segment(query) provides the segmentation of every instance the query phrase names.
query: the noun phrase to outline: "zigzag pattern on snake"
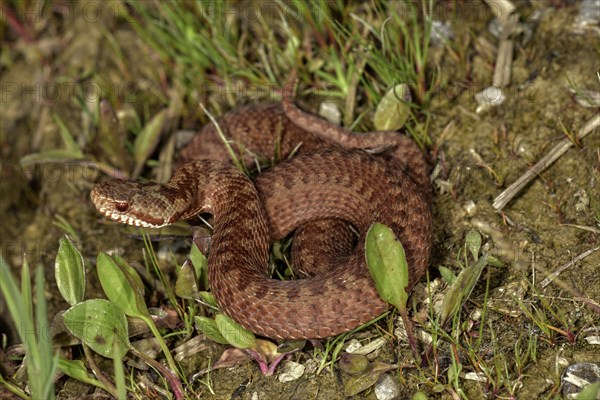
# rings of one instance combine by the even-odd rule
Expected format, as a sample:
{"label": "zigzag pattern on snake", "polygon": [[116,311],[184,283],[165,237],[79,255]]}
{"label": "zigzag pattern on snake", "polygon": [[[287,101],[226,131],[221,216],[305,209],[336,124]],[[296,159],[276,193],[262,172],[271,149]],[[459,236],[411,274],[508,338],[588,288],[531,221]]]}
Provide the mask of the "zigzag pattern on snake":
{"label": "zigzag pattern on snake", "polygon": [[[106,217],[125,223],[146,226],[161,226],[181,220],[190,220],[200,213],[211,213],[214,219],[214,228],[208,260],[210,287],[224,313],[255,333],[272,338],[324,338],[350,330],[384,312],[388,305],[379,298],[365,263],[364,242],[366,231],[375,220],[392,228],[404,246],[409,266],[409,290],[418,281],[427,267],[431,247],[432,223],[427,164],[417,146],[405,136],[390,132],[352,133],[296,108],[290,97],[284,96],[283,103],[258,104],[234,109],[221,117],[219,123],[227,137],[237,144],[245,162],[251,164],[254,156],[271,158],[275,151],[284,161],[258,176],[254,182],[225,162],[228,156],[213,126],[208,124],[180,154],[180,167],[166,185],[113,180],[97,184],[90,193],[95,206]],[[302,234],[294,239],[294,247],[299,254],[306,248],[317,245],[323,254],[299,256],[309,278],[282,282],[267,276],[270,243],[286,236],[300,225]],[[298,147],[298,155],[288,160],[286,156]],[[348,222],[358,234],[358,240],[346,226]],[[373,155],[358,149],[370,149],[383,154]]]}

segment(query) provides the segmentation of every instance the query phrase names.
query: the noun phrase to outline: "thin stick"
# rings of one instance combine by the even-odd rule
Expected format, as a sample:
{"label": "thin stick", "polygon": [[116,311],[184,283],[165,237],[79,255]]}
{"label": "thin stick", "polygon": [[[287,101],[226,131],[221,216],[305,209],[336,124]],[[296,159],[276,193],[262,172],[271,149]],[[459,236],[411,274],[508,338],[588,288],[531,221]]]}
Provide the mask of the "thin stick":
{"label": "thin stick", "polygon": [[512,39],[502,39],[499,45],[492,85],[498,88],[506,87],[510,83],[511,75],[511,69],[513,58],[513,49],[514,45]]}
{"label": "thin stick", "polygon": [[[505,190],[494,199],[493,206],[498,212],[531,181],[536,176],[557,160],[561,156],[574,144],[570,139],[564,139],[549,152],[536,164],[526,172]],[[582,139],[589,134],[592,130],[600,125],[600,114],[597,114],[582,127],[578,133],[578,139]]]}
{"label": "thin stick", "polygon": [[552,282],[559,274],[579,261],[585,258],[596,251],[600,250],[600,246],[596,247],[588,250],[582,253],[567,263],[557,269],[551,274],[544,279],[540,284],[541,288],[544,288]]}

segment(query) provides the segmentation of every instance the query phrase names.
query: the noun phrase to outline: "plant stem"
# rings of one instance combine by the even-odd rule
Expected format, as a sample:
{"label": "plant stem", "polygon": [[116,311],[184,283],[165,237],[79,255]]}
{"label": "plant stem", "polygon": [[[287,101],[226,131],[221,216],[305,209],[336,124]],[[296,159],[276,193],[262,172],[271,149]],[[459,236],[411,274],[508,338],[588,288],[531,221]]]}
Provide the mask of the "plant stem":
{"label": "plant stem", "polygon": [[419,355],[416,338],[415,338],[411,320],[409,319],[408,314],[406,307],[399,307],[398,310],[402,319],[404,326],[406,330],[408,341],[416,361],[417,363],[420,360]]}

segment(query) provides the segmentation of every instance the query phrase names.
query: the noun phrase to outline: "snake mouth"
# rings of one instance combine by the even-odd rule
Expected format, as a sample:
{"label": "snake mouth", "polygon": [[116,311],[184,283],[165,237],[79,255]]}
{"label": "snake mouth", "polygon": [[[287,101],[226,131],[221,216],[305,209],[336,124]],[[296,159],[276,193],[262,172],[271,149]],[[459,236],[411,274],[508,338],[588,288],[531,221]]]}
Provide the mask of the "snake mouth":
{"label": "snake mouth", "polygon": [[134,217],[130,215],[121,214],[107,209],[99,209],[100,213],[106,217],[117,222],[134,226],[138,227],[149,228],[159,228],[165,226],[164,224],[153,224],[140,219]]}
{"label": "snake mouth", "polygon": [[160,228],[167,225],[162,219],[157,219],[154,221],[149,221],[146,219],[138,218],[133,211],[128,207],[123,207],[123,202],[112,199],[102,195],[95,187],[90,193],[92,202],[99,212],[100,214],[109,219],[121,223],[133,226],[147,228]]}

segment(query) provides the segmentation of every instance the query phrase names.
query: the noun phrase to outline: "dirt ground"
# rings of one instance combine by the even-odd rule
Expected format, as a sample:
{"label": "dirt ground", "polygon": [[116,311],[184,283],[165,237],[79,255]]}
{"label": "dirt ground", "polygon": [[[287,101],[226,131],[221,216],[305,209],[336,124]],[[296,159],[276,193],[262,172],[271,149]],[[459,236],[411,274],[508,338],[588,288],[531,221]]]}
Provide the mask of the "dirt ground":
{"label": "dirt ground", "polygon": [[[539,19],[526,42],[520,36],[515,46],[512,76],[503,105],[476,114],[475,94],[491,84],[496,40],[487,30],[490,15],[483,12],[461,14],[452,23],[454,34],[453,54],[440,47],[431,50],[444,86],[434,95],[430,131],[436,163],[434,211],[435,233],[430,279],[438,278],[440,265],[456,269],[466,232],[474,228],[481,232],[489,252],[498,256],[505,265],[486,270],[465,307],[471,311],[482,304],[488,277],[491,297],[497,296],[498,290],[545,277],[540,270],[552,271],[599,245],[600,213],[600,132],[598,128],[533,180],[500,214],[492,206],[493,199],[565,137],[564,131],[575,132],[599,111],[579,105],[569,89],[598,90],[600,65],[598,31],[572,32],[578,11],[577,2],[544,2]],[[41,263],[46,271],[50,316],[68,307],[56,289],[53,267],[59,239],[65,232],[56,222],[59,216],[66,219],[78,236],[77,243],[88,265],[88,297],[103,296],[93,266],[98,252],[117,249],[129,262],[142,261],[143,244],[120,226],[104,224],[89,200],[89,191],[102,174],[97,168],[74,161],[20,164],[25,155],[64,147],[56,117],[60,118],[84,148],[93,151],[89,142],[90,116],[82,111],[81,103],[98,101],[98,88],[109,95],[118,111],[136,107],[146,121],[158,110],[161,68],[148,48],[126,22],[106,12],[94,24],[83,19],[38,21],[46,34],[32,41],[4,27],[0,68],[2,83],[0,150],[2,161],[0,212],[0,245],[3,257],[17,274],[25,255],[31,266]],[[486,321],[495,336],[489,336],[489,357],[503,357],[512,366],[515,340],[520,337],[539,336],[536,362],[529,361],[521,374],[511,374],[517,389],[512,397],[504,387],[494,394],[489,383],[462,380],[462,387],[467,398],[553,398],[564,364],[600,361],[600,346],[585,342],[586,329],[600,329],[600,318],[572,293],[552,284],[539,291],[559,315],[547,323],[576,335],[572,342],[559,334],[548,340],[524,313],[513,316],[493,310]],[[317,375],[308,372],[296,381],[281,383],[275,376],[263,377],[255,363],[247,363],[234,368],[217,370],[209,376],[215,394],[196,382],[197,391],[209,398],[270,399],[341,398],[344,378],[337,367]],[[560,277],[569,287],[596,304],[600,303],[600,251],[596,251],[563,272]],[[433,398],[452,398],[447,392],[435,393],[418,372],[404,370],[390,374],[401,379],[400,398],[408,398],[419,388]],[[182,362],[188,376],[218,359],[225,347],[207,341],[205,351]],[[410,362],[408,347],[397,355],[395,343],[389,340],[376,357],[377,361],[391,363]],[[75,398],[94,389],[62,378],[57,384],[62,398]],[[310,351],[292,354],[291,360],[304,363],[314,358]],[[158,243],[159,253],[174,245],[185,247],[185,242],[171,240]],[[535,308],[539,306],[529,290],[521,300]],[[116,55],[106,32],[120,45],[120,55]],[[0,318],[9,323],[5,306],[0,300]],[[354,398],[376,398],[371,389]],[[440,357],[449,360],[450,348],[440,349]],[[185,248],[178,257],[185,257]]]}

